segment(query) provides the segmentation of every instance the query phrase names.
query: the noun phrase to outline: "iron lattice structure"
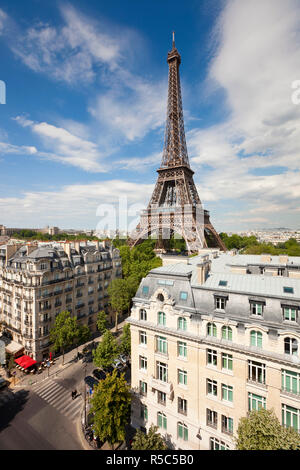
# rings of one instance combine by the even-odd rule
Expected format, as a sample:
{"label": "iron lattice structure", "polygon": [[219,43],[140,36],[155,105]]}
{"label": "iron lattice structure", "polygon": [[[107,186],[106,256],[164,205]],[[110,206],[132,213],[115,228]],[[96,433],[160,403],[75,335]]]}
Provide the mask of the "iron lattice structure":
{"label": "iron lattice structure", "polygon": [[193,253],[198,252],[199,249],[207,247],[207,235],[212,240],[216,246],[225,251],[226,247],[210,222],[209,212],[204,210],[193,179],[194,172],[190,168],[185,136],[179,69],[181,61],[181,56],[176,48],[173,34],[173,48],[168,54],[167,61],[169,66],[168,87],[168,96],[167,113],[164,144],[161,166],[158,170],[158,178],[151,198],[146,210],[142,211],[140,218],[140,222],[134,232],[130,234],[129,245],[133,247],[155,233],[158,238],[160,248],[164,247],[172,234],[177,234],[185,240],[188,252]]}

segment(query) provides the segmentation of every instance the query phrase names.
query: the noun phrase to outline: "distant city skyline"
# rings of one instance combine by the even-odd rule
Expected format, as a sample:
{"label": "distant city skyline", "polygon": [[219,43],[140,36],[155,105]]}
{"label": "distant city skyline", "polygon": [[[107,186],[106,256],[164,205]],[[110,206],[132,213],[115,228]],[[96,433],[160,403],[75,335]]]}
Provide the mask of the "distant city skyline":
{"label": "distant city skyline", "polygon": [[0,80],[5,86],[5,101],[0,102],[0,165],[2,180],[0,191],[0,223],[10,227],[37,227],[54,226],[96,230],[100,217],[97,211],[100,204],[117,204],[120,197],[126,197],[129,207],[139,210],[147,205],[155,184],[162,153],[166,112],[168,67],[165,59],[172,45],[172,30],[182,59],[180,70],[188,154],[198,192],[205,209],[210,210],[211,220],[217,231],[232,232],[279,226],[300,229],[300,164],[299,153],[300,131],[300,105],[292,100],[294,85],[300,78],[300,2],[296,0],[255,0],[248,2],[233,0],[206,0],[184,4],[178,0],[146,3],[135,0],[109,2],[91,0],[87,3],[82,0],[47,4],[32,0],[27,2],[2,0],[0,10],[0,48],[2,64]]}

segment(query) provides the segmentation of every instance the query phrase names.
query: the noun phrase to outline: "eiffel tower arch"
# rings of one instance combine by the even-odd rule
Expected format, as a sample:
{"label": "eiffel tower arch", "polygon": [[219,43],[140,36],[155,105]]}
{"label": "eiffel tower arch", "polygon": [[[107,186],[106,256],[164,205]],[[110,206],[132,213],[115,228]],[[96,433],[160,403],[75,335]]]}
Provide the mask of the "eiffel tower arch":
{"label": "eiffel tower arch", "polygon": [[165,132],[164,145],[161,165],[158,171],[158,178],[151,198],[147,208],[140,214],[140,222],[136,228],[130,235],[128,242],[131,247],[137,245],[154,233],[166,244],[172,233],[177,233],[184,239],[189,253],[197,253],[199,249],[208,247],[207,239],[222,250],[226,252],[226,247],[211,223],[208,210],[204,210],[193,179],[194,173],[190,167],[185,137],[179,69],[181,57],[175,46],[174,33],[172,49],[168,54],[167,61],[169,66],[167,115]]}

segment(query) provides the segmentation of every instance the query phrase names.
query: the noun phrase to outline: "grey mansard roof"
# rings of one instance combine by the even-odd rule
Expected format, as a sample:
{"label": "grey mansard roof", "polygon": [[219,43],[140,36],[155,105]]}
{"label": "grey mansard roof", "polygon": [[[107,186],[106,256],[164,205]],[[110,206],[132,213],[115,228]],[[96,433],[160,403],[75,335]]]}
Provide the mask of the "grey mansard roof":
{"label": "grey mansard roof", "polygon": [[[284,276],[273,276],[250,274],[230,273],[230,265],[235,264],[239,265],[254,262],[253,257],[238,255],[237,263],[233,263],[236,257],[224,252],[217,258],[211,258],[211,268],[208,276],[204,283],[200,285],[198,281],[197,264],[203,263],[203,255],[189,258],[184,262],[174,263],[151,270],[146,278],[143,279],[136,294],[136,298],[149,299],[159,287],[163,287],[163,279],[170,283],[165,285],[166,290],[174,297],[177,303],[181,304],[179,295],[182,290],[189,293],[188,297],[189,301],[184,303],[185,307],[194,307],[194,293],[201,290],[212,291],[216,293],[235,293],[265,297],[278,297],[284,299],[300,301],[300,279],[291,278]],[[299,258],[294,257],[288,259],[299,265]],[[143,291],[143,286],[148,286],[149,290],[147,294]],[[284,292],[285,287],[293,289],[293,292]],[[225,281],[226,285],[219,285],[220,281]],[[279,263],[276,258],[273,263]],[[254,258],[257,259],[261,260],[260,256]]]}

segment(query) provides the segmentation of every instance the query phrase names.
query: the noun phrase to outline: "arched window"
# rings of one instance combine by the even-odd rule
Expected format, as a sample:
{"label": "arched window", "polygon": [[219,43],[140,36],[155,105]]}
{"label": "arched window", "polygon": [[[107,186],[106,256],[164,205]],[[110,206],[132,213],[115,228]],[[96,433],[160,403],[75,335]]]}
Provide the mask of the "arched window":
{"label": "arched window", "polygon": [[163,429],[166,430],[167,428],[167,418],[165,414],[161,412],[158,412],[157,415],[157,423],[158,427]]}
{"label": "arched window", "polygon": [[262,347],[262,333],[258,331],[254,330],[253,329],[250,333],[250,344],[251,346]]}
{"label": "arched window", "polygon": [[140,309],[140,320],[147,321],[147,314],[146,310],[142,309]]}
{"label": "arched window", "polygon": [[215,324],[213,323],[208,323],[207,326],[207,335],[210,336],[216,337],[217,335],[217,329]]}
{"label": "arched window", "polygon": [[227,341],[232,341],[232,331],[231,327],[227,326],[223,326],[222,329],[222,339],[229,340]]}
{"label": "arched window", "polygon": [[178,320],[178,329],[181,330],[186,331],[187,327],[187,322],[186,318],[182,317],[179,317]]}
{"label": "arched window", "polygon": [[284,350],[285,354],[296,355],[298,354],[298,341],[294,338],[293,338],[288,337],[284,338]]}
{"label": "arched window", "polygon": [[178,438],[182,439],[186,441],[188,440],[188,429],[187,425],[184,424],[180,422],[178,422],[177,425],[177,434]]}

